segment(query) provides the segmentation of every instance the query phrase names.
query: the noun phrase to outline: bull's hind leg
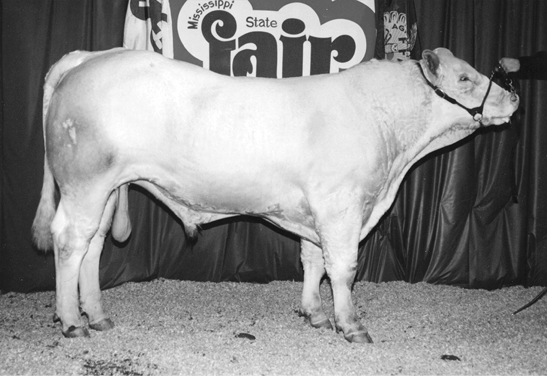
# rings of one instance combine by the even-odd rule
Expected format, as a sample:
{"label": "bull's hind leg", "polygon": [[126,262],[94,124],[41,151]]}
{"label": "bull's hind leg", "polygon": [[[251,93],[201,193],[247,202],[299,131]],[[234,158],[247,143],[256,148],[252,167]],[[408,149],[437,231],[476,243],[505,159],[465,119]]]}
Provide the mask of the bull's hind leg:
{"label": "bull's hind leg", "polygon": [[316,328],[324,328],[333,329],[330,321],[323,311],[320,293],[320,282],[325,272],[323,255],[321,248],[306,240],[301,240],[301,258],[304,270],[304,279],[302,297],[302,305],[301,314],[306,317],[310,324]]}
{"label": "bull's hind leg", "polygon": [[51,226],[54,243],[56,274],[56,315],[62,323],[62,332],[65,337],[77,337],[88,336],[89,334],[82,321],[79,306],[78,284],[80,277],[80,269],[84,258],[88,250],[90,240],[96,232],[104,209],[104,200],[90,200],[88,196],[85,201],[91,204],[87,205],[81,200],[68,199],[62,196],[56,214]]}
{"label": "bull's hind leg", "polygon": [[106,235],[111,226],[114,210],[116,206],[116,191],[110,196],[105,209],[98,229],[96,233],[93,237],[89,245],[88,251],[84,257],[80,270],[79,281],[80,305],[83,312],[87,315],[90,328],[95,330],[104,331],[114,328],[113,322],[104,314],[101,301],[101,293],[99,279],[99,263]]}

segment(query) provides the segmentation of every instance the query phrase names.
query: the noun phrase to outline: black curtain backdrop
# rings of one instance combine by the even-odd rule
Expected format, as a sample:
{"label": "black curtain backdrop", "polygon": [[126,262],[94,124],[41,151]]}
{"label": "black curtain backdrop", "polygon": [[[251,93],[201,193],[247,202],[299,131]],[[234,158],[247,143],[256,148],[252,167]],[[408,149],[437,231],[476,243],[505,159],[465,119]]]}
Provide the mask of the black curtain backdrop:
{"label": "black curtain backdrop", "polygon": [[[507,285],[547,285],[547,146],[547,82],[522,80],[518,83],[522,104],[510,125],[482,130],[455,145],[432,154],[417,164],[406,177],[394,205],[374,231],[361,244],[357,279],[372,281],[406,280],[492,289]],[[102,50],[121,45],[127,0],[2,0],[0,13],[2,27],[0,80],[1,120],[1,157],[0,290],[24,292],[55,289],[53,254],[41,254],[32,246],[30,229],[39,198],[43,173],[42,104],[43,79],[50,66],[65,54],[74,50]],[[236,281],[267,282],[273,280],[302,280],[298,238],[257,219],[246,217],[205,225],[195,243],[187,240],[180,222],[145,191],[130,189],[130,213],[134,232],[125,244],[115,244],[108,238],[101,261],[100,273],[103,289],[125,282],[147,280],[159,277],[201,281]],[[487,76],[502,56],[525,56],[547,48],[547,2],[540,0],[415,0],[420,46],[424,48],[446,47]],[[381,8],[389,0],[377,0]]]}

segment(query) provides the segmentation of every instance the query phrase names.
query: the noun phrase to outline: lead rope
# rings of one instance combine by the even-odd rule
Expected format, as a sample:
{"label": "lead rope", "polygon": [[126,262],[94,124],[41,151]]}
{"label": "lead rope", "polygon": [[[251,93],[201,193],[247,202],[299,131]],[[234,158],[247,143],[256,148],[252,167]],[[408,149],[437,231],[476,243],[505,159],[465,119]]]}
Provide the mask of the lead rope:
{"label": "lead rope", "polygon": [[[516,95],[516,91],[513,85],[512,81],[508,76],[501,64],[498,64],[493,73],[497,72],[501,73],[504,79],[507,86],[509,86],[511,94],[511,98],[514,99]],[[547,292],[547,287],[546,287],[529,302],[514,312],[513,311],[513,316],[531,306],[541,299]]]}
{"label": "lead rope", "polygon": [[[430,82],[425,75],[419,62],[416,62],[418,67],[427,84],[431,87],[438,96],[453,104],[460,106],[473,116],[473,119],[482,125],[482,113],[485,102],[490,90],[495,74],[499,73],[505,81],[505,84],[509,89],[512,100],[516,100],[516,91],[512,81],[503,67],[499,63],[494,69],[491,74],[488,88],[480,106],[470,109],[464,106],[448,95],[440,88]],[[513,313],[515,315],[534,304],[544,296],[547,292],[547,287],[545,287],[536,297]]]}
{"label": "lead rope", "polygon": [[547,287],[545,287],[537,296],[528,303],[523,306],[519,309],[517,311],[513,312],[513,315],[515,315],[520,312],[524,310],[534,304],[544,296],[547,292]]}

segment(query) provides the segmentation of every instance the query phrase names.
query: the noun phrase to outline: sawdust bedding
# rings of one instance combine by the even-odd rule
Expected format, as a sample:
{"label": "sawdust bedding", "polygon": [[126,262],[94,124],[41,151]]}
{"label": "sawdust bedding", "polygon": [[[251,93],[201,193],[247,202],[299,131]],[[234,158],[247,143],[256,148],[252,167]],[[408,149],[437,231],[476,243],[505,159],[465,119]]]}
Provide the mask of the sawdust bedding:
{"label": "sawdust bedding", "polygon": [[[380,284],[361,282],[353,287],[356,306],[375,343],[368,345],[349,344],[335,331],[310,328],[298,314],[302,282],[275,282],[268,284],[230,283],[204,283],[161,279],[149,282],[129,283],[103,292],[104,305],[117,327],[107,332],[91,332],[91,338],[63,339],[58,324],[53,323],[54,292],[25,294],[9,293],[0,296],[0,374],[114,375],[324,375],[407,374],[547,374],[547,297],[515,316],[511,313],[534,297],[542,288],[509,287],[494,291],[471,290],[448,286],[394,282]],[[323,282],[321,289],[327,314],[332,316],[332,297],[328,282]]]}

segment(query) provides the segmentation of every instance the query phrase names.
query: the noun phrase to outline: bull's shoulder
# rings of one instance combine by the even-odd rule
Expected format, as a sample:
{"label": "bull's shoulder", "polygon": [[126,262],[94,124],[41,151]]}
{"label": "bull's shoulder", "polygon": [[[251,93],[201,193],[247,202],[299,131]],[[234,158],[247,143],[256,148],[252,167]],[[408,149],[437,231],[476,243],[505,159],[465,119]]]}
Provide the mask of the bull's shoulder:
{"label": "bull's shoulder", "polygon": [[377,60],[364,63],[356,67],[353,73],[347,72],[354,75],[347,81],[350,82],[357,92],[368,98],[375,98],[374,102],[383,107],[393,105],[399,106],[403,102],[410,108],[417,106],[423,106],[431,101],[432,91],[428,86],[420,72],[416,61],[412,60],[401,62],[395,62],[384,60]]}

